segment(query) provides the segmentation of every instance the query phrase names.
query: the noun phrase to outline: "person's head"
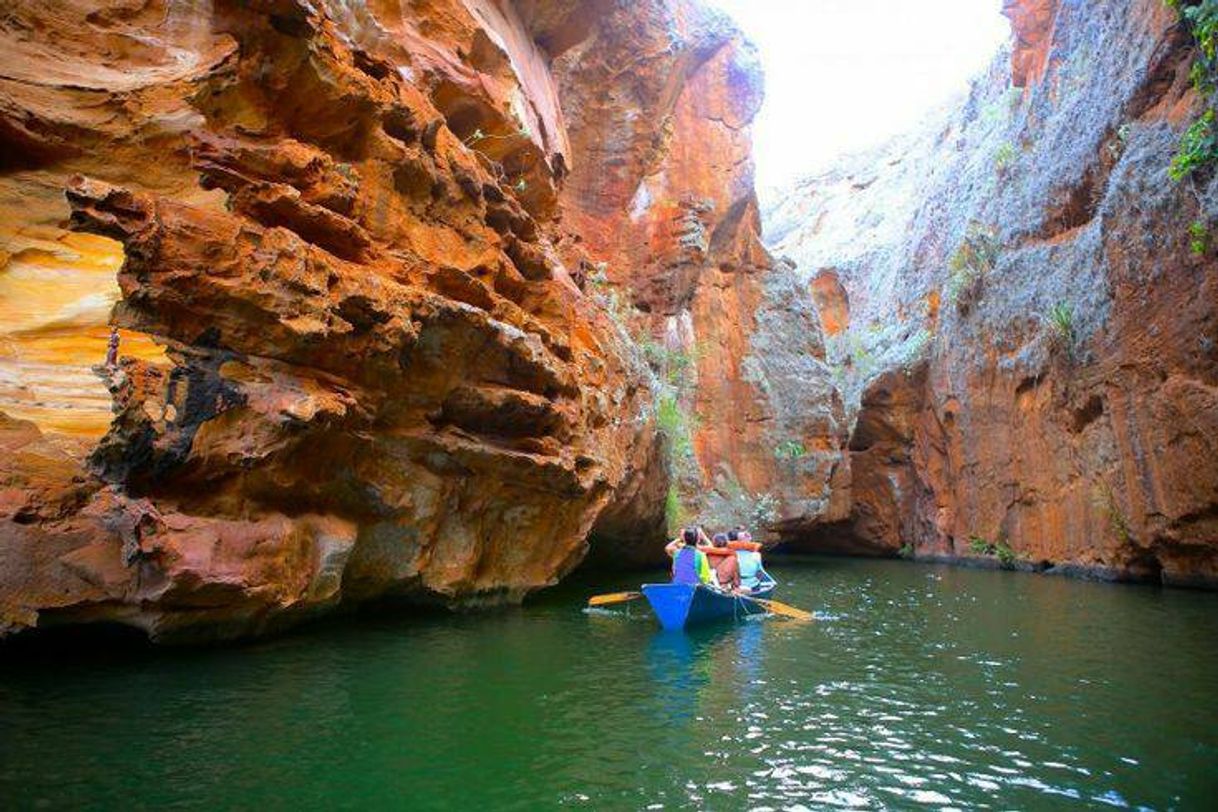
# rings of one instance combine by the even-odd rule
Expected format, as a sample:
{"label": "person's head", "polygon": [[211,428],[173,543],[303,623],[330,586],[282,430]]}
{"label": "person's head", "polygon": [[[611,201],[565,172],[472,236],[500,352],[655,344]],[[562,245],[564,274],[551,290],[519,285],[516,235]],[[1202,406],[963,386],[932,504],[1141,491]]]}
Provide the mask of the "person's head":
{"label": "person's head", "polygon": [[738,540],[748,542],[752,542],[752,537],[750,532],[742,529],[737,532]]}
{"label": "person's head", "polygon": [[694,546],[697,541],[697,529],[693,526],[684,528],[682,535],[682,539],[685,545],[690,546]]}
{"label": "person's head", "polygon": [[730,541],[738,541],[738,534],[736,530],[730,530],[727,535],[727,539]]}
{"label": "person's head", "polygon": [[721,533],[716,533],[712,539],[713,546],[718,547],[726,547],[728,540],[727,534]]}

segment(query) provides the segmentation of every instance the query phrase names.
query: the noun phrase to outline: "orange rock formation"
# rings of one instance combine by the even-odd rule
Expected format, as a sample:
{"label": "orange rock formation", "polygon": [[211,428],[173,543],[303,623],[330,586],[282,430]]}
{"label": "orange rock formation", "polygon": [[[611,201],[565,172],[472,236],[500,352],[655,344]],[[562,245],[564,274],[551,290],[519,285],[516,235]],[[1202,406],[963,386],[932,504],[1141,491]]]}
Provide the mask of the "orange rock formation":
{"label": "orange rock formation", "polygon": [[[4,628],[105,620],[137,625],[159,640],[214,639],[255,633],[343,603],[390,595],[465,605],[509,601],[555,581],[583,558],[590,530],[603,513],[619,535],[660,538],[666,471],[658,447],[648,375],[631,342],[574,282],[555,249],[559,183],[574,163],[541,40],[572,36],[561,8],[471,3],[313,5],[295,1],[123,4],[25,2],[6,17],[0,99],[4,165],[6,309],[29,316],[6,337],[7,366],[30,379],[31,400],[54,383],[45,366],[55,362],[81,391],[22,408],[19,376],[5,376],[0,518],[0,607]],[[112,318],[124,328],[117,368],[103,367],[111,304],[122,295]],[[115,414],[104,416],[97,393],[109,389]]]}
{"label": "orange rock formation", "polygon": [[556,62],[555,71],[576,161],[561,196],[570,232],[564,246],[577,245],[604,265],[587,271],[604,278],[598,287],[614,298],[619,319],[652,351],[673,418],[664,426],[674,436],[677,517],[700,518],[718,527],[744,521],[780,530],[839,516],[845,504],[832,498],[829,483],[843,465],[840,450],[846,440],[843,415],[831,383],[813,299],[788,266],[774,262],[761,244],[759,210],[754,191],[750,128],[763,96],[757,56],[726,18],[694,3],[622,4],[600,19],[588,39]]}
{"label": "orange rock formation", "polygon": [[[223,639],[260,633],[347,604],[387,597],[464,606],[508,602],[556,581],[589,555],[619,562],[653,558],[667,525],[687,518],[764,527],[772,537],[845,552],[965,557],[970,535],[1006,540],[1023,560],[1179,583],[1217,578],[1213,261],[1190,255],[1173,211],[1212,217],[1213,195],[1190,198],[1158,178],[1189,108],[1186,44],[1158,0],[1122,0],[1122,29],[1072,3],[1007,2],[1016,45],[943,127],[901,141],[894,153],[799,186],[773,239],[799,263],[776,260],[762,246],[749,131],[763,94],[754,51],[724,17],[692,0],[375,0],[241,0],[125,2],[22,0],[0,18],[0,502],[0,634],[63,623],[123,622],[164,641]],[[969,233],[1001,246],[991,266],[962,282],[945,270]],[[1040,313],[1062,300],[1074,307],[1068,341],[1052,338]],[[119,329],[118,363],[105,363],[111,328]]]}

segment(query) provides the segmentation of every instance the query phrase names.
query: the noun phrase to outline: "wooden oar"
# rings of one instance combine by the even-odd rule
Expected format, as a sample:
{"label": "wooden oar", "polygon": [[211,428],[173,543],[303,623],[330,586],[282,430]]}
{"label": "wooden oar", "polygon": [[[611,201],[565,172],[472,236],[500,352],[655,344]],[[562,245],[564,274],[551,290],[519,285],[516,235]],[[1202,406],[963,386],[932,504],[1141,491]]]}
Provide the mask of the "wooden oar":
{"label": "wooden oar", "polygon": [[641,592],[634,591],[598,595],[591,597],[588,602],[588,606],[601,606],[627,602],[643,597]]}
{"label": "wooden oar", "polygon": [[765,608],[768,612],[798,620],[805,621],[813,620],[815,615],[804,610],[776,601],[766,599],[756,598],[745,595],[739,595],[738,597],[751,601]]}

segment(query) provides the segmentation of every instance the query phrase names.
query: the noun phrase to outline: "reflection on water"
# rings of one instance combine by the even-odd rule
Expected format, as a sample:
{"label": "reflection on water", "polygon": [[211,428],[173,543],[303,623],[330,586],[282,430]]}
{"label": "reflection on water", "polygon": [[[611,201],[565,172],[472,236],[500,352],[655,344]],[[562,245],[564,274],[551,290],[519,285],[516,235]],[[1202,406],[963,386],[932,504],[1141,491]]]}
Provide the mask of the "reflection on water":
{"label": "reflection on water", "polygon": [[1083,583],[1008,573],[956,570],[891,562],[820,560],[774,567],[785,584],[781,600],[819,611],[821,622],[798,624],[770,618],[674,633],[660,632],[641,610],[586,614],[578,610],[586,595],[631,584],[599,583],[552,594],[523,610],[496,615],[391,619],[338,624],[241,649],[172,652],[0,668],[0,808],[49,806],[340,808],[390,807],[819,809],[824,808],[1205,808],[1211,801],[1218,761],[1218,648],[1212,626],[1218,595]]}

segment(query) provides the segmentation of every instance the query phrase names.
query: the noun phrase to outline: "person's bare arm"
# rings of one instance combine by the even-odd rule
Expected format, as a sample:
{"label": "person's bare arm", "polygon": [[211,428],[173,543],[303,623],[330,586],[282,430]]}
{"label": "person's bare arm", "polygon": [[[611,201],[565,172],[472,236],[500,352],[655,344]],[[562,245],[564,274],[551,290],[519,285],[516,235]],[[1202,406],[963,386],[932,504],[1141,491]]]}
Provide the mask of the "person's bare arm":
{"label": "person's bare arm", "polygon": [[712,542],[705,532],[702,527],[699,526],[697,530],[698,536],[698,546],[712,546]]}
{"label": "person's bare arm", "polygon": [[668,556],[671,557],[675,556],[676,552],[682,543],[681,539],[674,539],[665,546],[665,551]]}

